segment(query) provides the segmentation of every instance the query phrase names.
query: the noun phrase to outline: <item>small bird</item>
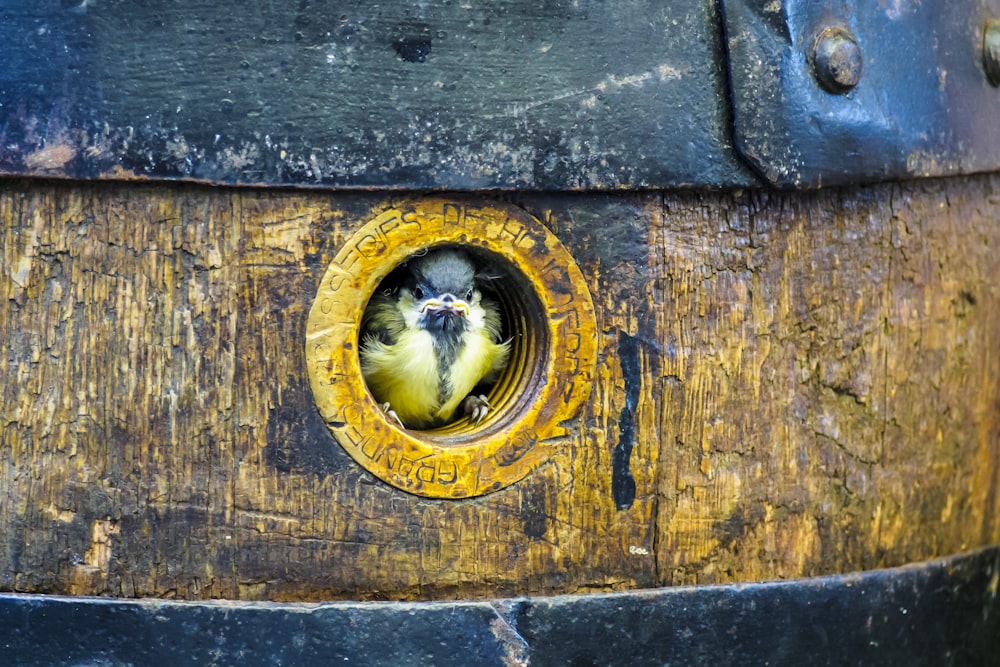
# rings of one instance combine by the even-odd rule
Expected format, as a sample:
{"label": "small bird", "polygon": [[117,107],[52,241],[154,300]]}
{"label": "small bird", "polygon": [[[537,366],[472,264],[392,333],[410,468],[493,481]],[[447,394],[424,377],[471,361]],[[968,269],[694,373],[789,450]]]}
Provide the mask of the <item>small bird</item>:
{"label": "small bird", "polygon": [[501,342],[501,318],[498,304],[484,297],[475,284],[485,276],[477,275],[476,266],[467,253],[452,247],[430,251],[407,262],[402,268],[397,286],[386,290],[372,299],[363,317],[360,356],[363,376],[370,390],[387,415],[405,428],[424,429],[440,426],[454,420],[459,407],[478,424],[491,408],[484,395],[472,393],[476,388],[494,382],[508,359],[510,341]]}

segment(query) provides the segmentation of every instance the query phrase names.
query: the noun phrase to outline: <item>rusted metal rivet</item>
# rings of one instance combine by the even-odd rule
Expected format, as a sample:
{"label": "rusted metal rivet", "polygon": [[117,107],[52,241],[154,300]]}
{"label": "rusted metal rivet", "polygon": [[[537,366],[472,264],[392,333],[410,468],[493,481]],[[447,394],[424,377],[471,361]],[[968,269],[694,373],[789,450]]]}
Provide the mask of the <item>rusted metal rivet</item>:
{"label": "rusted metal rivet", "polygon": [[832,93],[844,93],[856,86],[860,81],[863,70],[863,54],[860,46],[852,34],[842,27],[829,27],[819,33],[814,42],[812,57],[813,70],[817,80],[823,88]]}
{"label": "rusted metal rivet", "polygon": [[984,68],[989,82],[994,86],[1000,86],[1000,19],[992,19],[987,21],[984,30],[983,55]]}

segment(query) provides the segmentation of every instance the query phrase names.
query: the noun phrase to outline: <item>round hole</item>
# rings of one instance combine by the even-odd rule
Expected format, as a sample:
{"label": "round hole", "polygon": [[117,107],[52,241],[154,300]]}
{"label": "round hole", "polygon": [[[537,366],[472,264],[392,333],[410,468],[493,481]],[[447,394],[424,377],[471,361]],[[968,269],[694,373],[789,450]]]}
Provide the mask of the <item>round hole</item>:
{"label": "round hole", "polygon": [[[596,358],[595,322],[592,302],[581,272],[564,247],[539,221],[520,209],[506,204],[432,199],[420,200],[385,211],[360,227],[339,250],[321,282],[307,322],[306,359],[316,405],[337,440],[357,462],[383,480],[406,491],[425,496],[459,498],[489,493],[519,480],[582,432],[577,422],[581,406],[590,393]],[[462,248],[480,268],[498,274],[482,288],[500,305],[504,340],[511,339],[508,361],[486,396],[493,408],[478,426],[464,415],[436,428],[425,430],[402,428],[384,413],[362,377],[360,359],[362,314],[370,300],[408,259],[444,247]]]}
{"label": "round hole", "polygon": [[[459,409],[454,417],[446,423],[430,429],[412,428],[425,439],[445,446],[466,441],[484,430],[503,430],[530,405],[533,394],[533,383],[542,377],[549,344],[545,309],[528,277],[502,256],[477,246],[444,244],[422,248],[394,269],[377,287],[373,296],[394,291],[405,276],[407,264],[428,253],[447,248],[455,248],[465,253],[473,261],[480,276],[477,286],[484,298],[493,302],[499,310],[501,323],[500,341],[508,341],[509,349],[507,360],[493,383],[479,387],[484,392],[491,408],[487,416],[477,424]],[[365,330],[359,330],[358,351],[363,351]],[[373,399],[378,400],[369,386]]]}

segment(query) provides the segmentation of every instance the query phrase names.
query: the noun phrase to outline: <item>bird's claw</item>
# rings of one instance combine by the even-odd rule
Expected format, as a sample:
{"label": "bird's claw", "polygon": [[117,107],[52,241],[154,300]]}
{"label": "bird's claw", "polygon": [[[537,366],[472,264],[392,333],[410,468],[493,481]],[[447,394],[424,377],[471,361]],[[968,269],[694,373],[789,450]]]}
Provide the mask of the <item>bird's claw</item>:
{"label": "bird's claw", "polygon": [[382,410],[386,416],[397,423],[400,427],[405,429],[405,427],[401,420],[398,416],[396,412],[392,410],[389,402],[386,402],[381,405]]}
{"label": "bird's claw", "polygon": [[489,403],[485,395],[469,395],[463,403],[463,409],[465,413],[474,423],[477,427],[492,407]]}

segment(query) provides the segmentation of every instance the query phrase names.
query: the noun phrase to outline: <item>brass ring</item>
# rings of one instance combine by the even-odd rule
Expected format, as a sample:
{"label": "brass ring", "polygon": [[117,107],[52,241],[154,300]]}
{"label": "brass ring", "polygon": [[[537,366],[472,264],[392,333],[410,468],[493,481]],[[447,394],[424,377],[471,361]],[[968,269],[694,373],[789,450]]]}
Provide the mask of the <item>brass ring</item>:
{"label": "brass ring", "polygon": [[[593,304],[581,271],[557,238],[535,218],[519,208],[504,204],[432,198],[418,200],[382,212],[357,230],[343,245],[323,276],[307,322],[305,353],[313,394],[320,413],[340,445],[363,467],[391,485],[417,495],[439,498],[465,498],[489,493],[519,481],[583,431],[577,420],[583,403],[590,395],[596,364],[596,328]],[[363,381],[358,350],[360,322],[365,307],[384,277],[414,254],[440,245],[455,245],[500,261],[513,278],[500,296],[514,337],[509,365],[489,396],[494,409],[479,427],[465,419],[432,432],[401,429],[387,418]]]}

